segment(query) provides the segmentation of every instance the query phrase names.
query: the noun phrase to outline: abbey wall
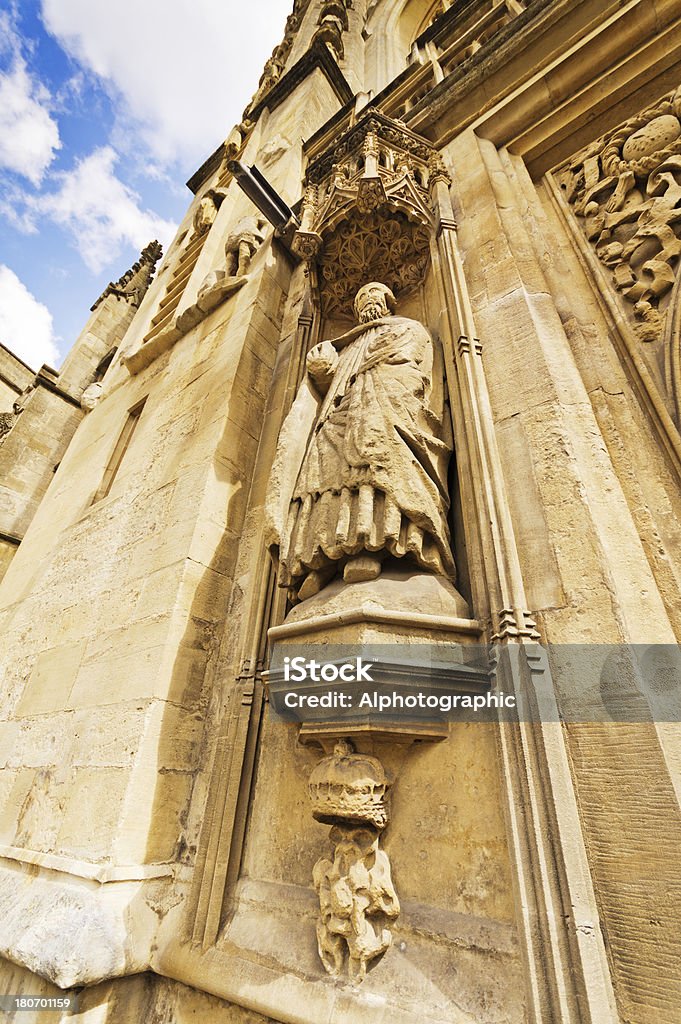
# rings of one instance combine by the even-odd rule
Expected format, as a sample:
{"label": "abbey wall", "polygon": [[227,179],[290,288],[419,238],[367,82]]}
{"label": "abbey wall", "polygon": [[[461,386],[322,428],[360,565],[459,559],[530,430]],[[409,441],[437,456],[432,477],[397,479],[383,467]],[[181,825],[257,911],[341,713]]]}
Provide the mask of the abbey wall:
{"label": "abbey wall", "polygon": [[[681,749],[676,652],[681,626],[679,351],[681,314],[681,2],[677,0],[467,0],[451,4],[421,0],[298,0],[241,122],[189,181],[192,202],[163,260],[155,247],[103,295],[63,368],[18,380],[24,400],[0,442],[0,537],[13,536],[0,591],[0,673],[4,684],[0,744],[0,992],[52,998],[77,992],[83,1022],[354,1024],[676,1024],[681,1010],[681,894],[676,863],[681,836]],[[408,696],[420,687],[470,697],[511,694],[517,715],[479,722],[470,716],[279,714],[286,658],[336,650],[368,652],[382,685]],[[637,644],[649,652],[643,669],[630,652]]]}

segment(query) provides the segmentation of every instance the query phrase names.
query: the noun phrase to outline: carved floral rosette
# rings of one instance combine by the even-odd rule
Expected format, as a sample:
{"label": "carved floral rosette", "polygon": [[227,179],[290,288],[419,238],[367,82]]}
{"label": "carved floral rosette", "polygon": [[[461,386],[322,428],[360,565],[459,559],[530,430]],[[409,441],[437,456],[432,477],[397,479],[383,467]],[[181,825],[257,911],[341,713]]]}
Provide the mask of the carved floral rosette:
{"label": "carved floral rosette", "polygon": [[379,845],[379,834],[389,821],[386,800],[389,784],[382,765],[377,758],[355,752],[349,740],[341,740],[336,744],[333,754],[323,759],[311,773],[309,787],[314,819],[331,825],[332,857],[319,859],[313,869],[313,879],[320,903],[320,917],[317,923],[318,952],[327,973],[338,976],[347,968],[350,978],[357,983],[364,978],[370,962],[385,953],[393,941],[388,922],[396,918],[400,910],[399,901],[392,882],[389,858]]}

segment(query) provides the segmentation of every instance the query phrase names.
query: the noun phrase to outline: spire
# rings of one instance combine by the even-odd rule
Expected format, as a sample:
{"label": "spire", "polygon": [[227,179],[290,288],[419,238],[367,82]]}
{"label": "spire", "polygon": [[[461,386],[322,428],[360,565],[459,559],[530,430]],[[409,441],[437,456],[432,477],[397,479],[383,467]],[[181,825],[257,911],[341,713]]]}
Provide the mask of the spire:
{"label": "spire", "polygon": [[93,305],[91,311],[95,310],[108,295],[113,294],[126,299],[133,306],[138,308],[151,282],[155,271],[156,265],[162,254],[162,247],[158,241],[154,240],[147,245],[141,252],[140,259],[116,282],[110,282],[103,292]]}

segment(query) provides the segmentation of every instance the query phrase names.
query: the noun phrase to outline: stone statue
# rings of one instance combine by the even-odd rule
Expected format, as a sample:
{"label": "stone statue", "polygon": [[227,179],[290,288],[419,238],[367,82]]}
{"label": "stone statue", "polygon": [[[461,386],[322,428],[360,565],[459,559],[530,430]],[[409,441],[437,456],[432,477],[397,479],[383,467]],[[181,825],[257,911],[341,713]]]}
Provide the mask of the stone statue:
{"label": "stone statue", "polygon": [[454,579],[455,571],[448,530],[447,469],[452,447],[443,412],[440,372],[433,373],[434,347],[428,330],[416,320],[390,315],[396,303],[390,289],[375,281],[360,287],[353,304],[360,324],[332,342],[324,340],[307,354],[307,375],[281,432],[267,508],[270,549],[279,549],[280,585],[288,587],[295,601],[313,596],[341,569],[346,582],[368,581],[380,576],[382,560],[388,556],[407,559],[424,570]]}
{"label": "stone statue", "polygon": [[246,274],[249,268],[252,257],[264,239],[263,231],[267,222],[262,217],[252,216],[241,219],[227,238],[225,245],[226,267],[226,272],[228,276],[240,277]]}
{"label": "stone statue", "polygon": [[211,270],[202,281],[197,294],[197,299],[202,309],[207,312],[227,294],[231,293],[236,287],[245,283],[252,258],[264,239],[263,230],[267,222],[263,218],[256,216],[250,216],[239,221],[226,239],[225,248],[225,270]]}

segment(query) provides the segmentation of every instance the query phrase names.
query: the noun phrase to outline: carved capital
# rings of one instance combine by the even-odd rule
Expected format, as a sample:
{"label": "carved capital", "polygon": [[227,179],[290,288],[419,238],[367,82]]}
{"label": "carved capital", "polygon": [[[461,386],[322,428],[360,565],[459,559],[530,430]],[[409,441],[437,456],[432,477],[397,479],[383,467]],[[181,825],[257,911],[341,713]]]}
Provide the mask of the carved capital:
{"label": "carved capital", "polygon": [[294,254],[305,260],[310,261],[315,260],[323,244],[323,239],[317,232],[298,230],[292,240],[291,249]]}

